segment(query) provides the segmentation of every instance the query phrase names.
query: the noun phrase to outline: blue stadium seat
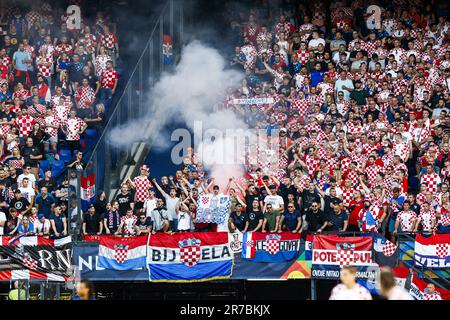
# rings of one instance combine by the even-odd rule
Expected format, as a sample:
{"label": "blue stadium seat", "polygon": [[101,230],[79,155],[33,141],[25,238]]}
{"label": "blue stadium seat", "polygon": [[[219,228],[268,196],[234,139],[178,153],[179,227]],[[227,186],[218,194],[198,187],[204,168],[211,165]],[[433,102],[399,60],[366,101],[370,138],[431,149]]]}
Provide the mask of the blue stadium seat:
{"label": "blue stadium seat", "polygon": [[59,156],[60,160],[66,163],[70,161],[72,158],[70,150],[65,149],[61,149],[60,152]]}
{"label": "blue stadium seat", "polygon": [[95,138],[97,134],[97,130],[95,129],[87,129],[85,132],[85,143],[88,144],[92,143]]}
{"label": "blue stadium seat", "polygon": [[64,161],[60,160],[54,160],[52,164],[52,178],[54,178],[60,174],[65,170],[65,166]]}
{"label": "blue stadium seat", "polygon": [[44,173],[46,169],[49,168],[49,164],[50,165],[48,160],[41,160],[39,161],[40,171],[41,169]]}

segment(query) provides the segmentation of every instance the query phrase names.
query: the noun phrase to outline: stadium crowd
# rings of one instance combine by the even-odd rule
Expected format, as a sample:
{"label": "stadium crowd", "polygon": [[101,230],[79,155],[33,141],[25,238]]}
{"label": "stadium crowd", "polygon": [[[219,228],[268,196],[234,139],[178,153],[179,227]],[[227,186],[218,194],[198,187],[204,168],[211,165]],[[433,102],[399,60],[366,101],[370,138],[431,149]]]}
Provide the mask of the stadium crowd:
{"label": "stadium crowd", "polygon": [[[450,228],[449,178],[450,174],[450,61],[448,7],[440,3],[432,4],[422,1],[378,2],[380,13],[369,11],[364,1],[337,1],[328,7],[326,2],[275,1],[274,8],[269,1],[255,1],[253,8],[244,11],[239,4],[231,3],[223,14],[232,33],[231,40],[235,45],[234,52],[230,52],[230,67],[244,72],[246,77],[234,92],[229,92],[222,107],[233,111],[245,120],[249,128],[263,129],[280,143],[278,161],[274,166],[268,153],[260,157],[262,150],[248,154],[245,177],[230,177],[228,186],[222,191],[213,178],[206,179],[199,157],[191,150],[182,167],[172,176],[163,176],[160,182],[151,178],[148,167],[143,164],[138,176],[125,182],[115,200],[109,203],[105,194],[101,194],[84,218],[83,234],[116,234],[137,235],[151,232],[212,231],[312,232],[378,232],[394,240],[397,234],[423,232],[448,232]],[[224,224],[195,223],[198,196],[203,194],[227,194],[231,197],[230,213]],[[261,98],[256,105],[236,104],[237,99]]]}
{"label": "stadium crowd", "polygon": [[[92,12],[87,10],[86,1],[50,1],[29,2],[13,1],[2,2],[0,8],[0,134],[1,138],[0,161],[0,234],[32,234],[62,236],[69,233],[68,211],[74,209],[74,204],[69,202],[75,191],[75,185],[67,172],[85,166],[82,160],[83,152],[93,139],[101,127],[117,86],[119,76],[115,68],[120,51],[117,37],[113,31],[114,26],[112,17],[104,11]],[[68,13],[66,9],[71,5],[80,5],[79,17],[75,9]]]}

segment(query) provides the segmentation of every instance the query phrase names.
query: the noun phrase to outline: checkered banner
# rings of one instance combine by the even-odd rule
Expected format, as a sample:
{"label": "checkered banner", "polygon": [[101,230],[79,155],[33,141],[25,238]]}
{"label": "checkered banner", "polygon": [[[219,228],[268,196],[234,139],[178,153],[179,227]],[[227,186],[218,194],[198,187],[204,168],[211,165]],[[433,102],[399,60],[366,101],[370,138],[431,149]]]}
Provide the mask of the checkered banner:
{"label": "checkered banner", "polygon": [[358,268],[358,278],[366,279],[372,277],[372,274],[378,266],[372,259],[372,237],[341,237],[337,235],[315,235],[313,241],[312,266],[312,277],[322,279],[339,279],[340,273],[340,269],[344,266],[351,265]]}
{"label": "checkered banner", "polygon": [[207,195],[203,195],[198,197],[197,204],[197,212],[195,222],[198,223],[213,223],[220,224],[224,222],[226,218],[230,205],[230,196],[221,194],[219,195],[209,194]]}
{"label": "checkered banner", "polygon": [[446,269],[450,268],[450,234],[434,234],[427,237],[418,234],[415,241],[415,262],[416,266],[437,269]]}

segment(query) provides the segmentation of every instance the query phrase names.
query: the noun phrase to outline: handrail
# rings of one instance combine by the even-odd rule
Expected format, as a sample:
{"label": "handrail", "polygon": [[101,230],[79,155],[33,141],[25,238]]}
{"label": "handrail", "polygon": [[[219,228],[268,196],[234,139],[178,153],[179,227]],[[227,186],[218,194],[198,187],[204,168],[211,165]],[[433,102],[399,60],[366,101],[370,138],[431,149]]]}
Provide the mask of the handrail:
{"label": "handrail", "polygon": [[110,126],[110,124],[117,111],[118,110],[123,98],[127,92],[127,90],[130,85],[131,81],[141,62],[148,48],[150,43],[153,39],[153,37],[157,27],[159,27],[160,22],[165,11],[169,5],[167,2],[161,11],[161,12],[153,28],[145,47],[144,48],[139,59],[136,64],[132,72],[129,77],[127,84],[125,86],[121,96],[115,105],[114,109],[110,115],[108,120],[104,127],[102,128],[102,132],[96,143],[95,147],[92,151],[88,161],[87,162],[88,164],[92,163],[94,157],[96,152],[100,145],[104,141],[105,133],[109,130],[107,130]]}

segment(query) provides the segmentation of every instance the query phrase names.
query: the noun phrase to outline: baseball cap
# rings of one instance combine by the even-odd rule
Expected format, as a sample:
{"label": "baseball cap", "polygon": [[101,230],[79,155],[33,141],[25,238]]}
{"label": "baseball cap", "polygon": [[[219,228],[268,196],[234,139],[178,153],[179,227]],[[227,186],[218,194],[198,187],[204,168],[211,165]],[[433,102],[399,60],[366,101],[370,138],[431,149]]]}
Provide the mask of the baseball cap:
{"label": "baseball cap", "polygon": [[37,218],[38,216],[38,219],[42,219],[44,216],[44,214],[38,214]]}

